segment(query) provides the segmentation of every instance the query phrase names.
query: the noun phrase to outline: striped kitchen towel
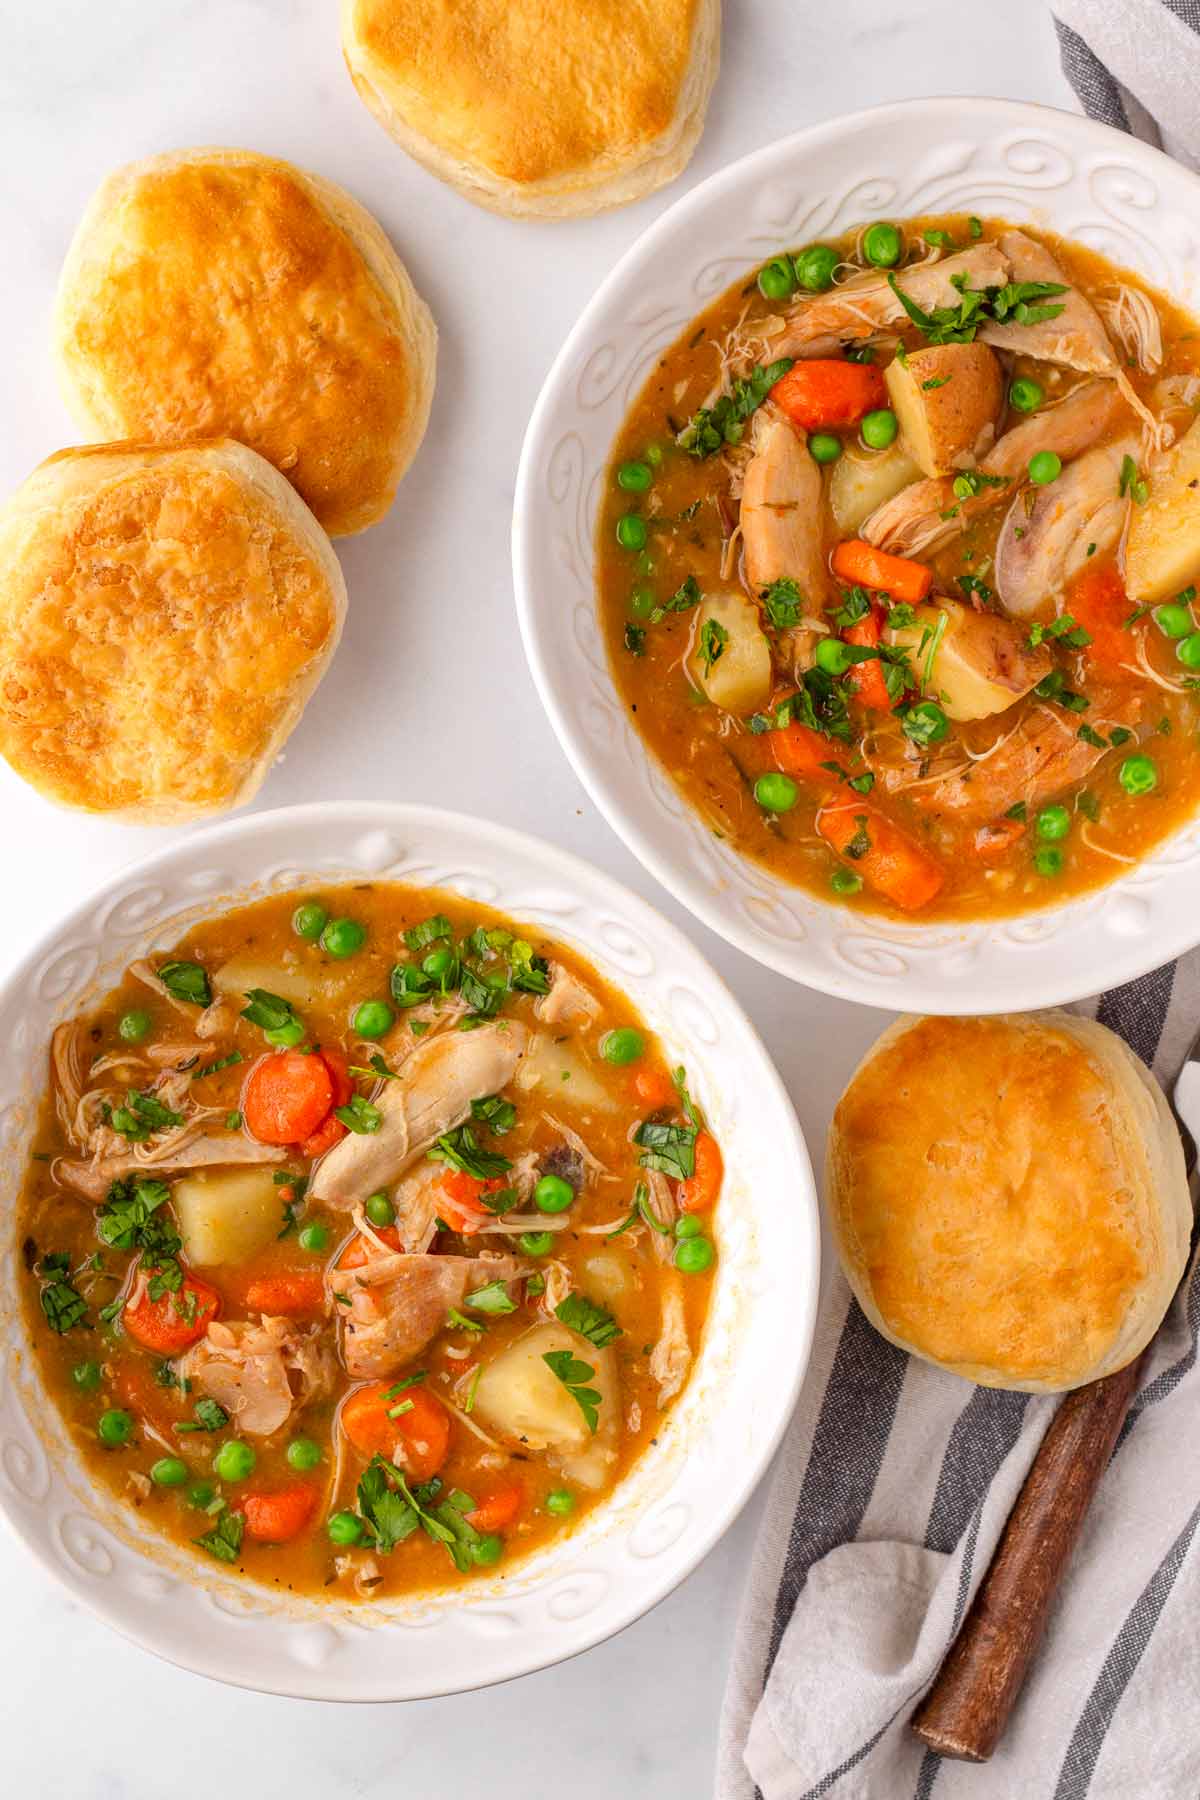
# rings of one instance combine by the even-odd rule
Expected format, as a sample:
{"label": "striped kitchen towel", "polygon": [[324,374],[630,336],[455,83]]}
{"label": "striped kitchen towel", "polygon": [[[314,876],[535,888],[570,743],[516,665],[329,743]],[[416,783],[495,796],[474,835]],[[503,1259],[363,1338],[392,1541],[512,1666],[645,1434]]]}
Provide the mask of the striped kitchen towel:
{"label": "striped kitchen towel", "polygon": [[1088,115],[1141,137],[1191,167],[1200,169],[1200,0],[1051,0],[1064,72]]}
{"label": "striped kitchen towel", "polygon": [[[1138,1396],[1098,1493],[1025,1690],[998,1751],[986,1766],[944,1760],[925,1750],[906,1728],[916,1704],[942,1662],[988,1562],[1058,1400],[979,1388],[903,1353],[872,1330],[830,1256],[812,1361],[798,1410],[779,1455],[736,1640],[722,1719],[717,1785],[722,1800],[1147,1800],[1196,1800],[1200,1790],[1200,1711],[1195,1680],[1200,1627],[1200,1371],[1195,1367],[1200,1316],[1200,1260],[1196,1260],[1150,1353]],[[1080,1007],[1120,1033],[1169,1087],[1200,1024],[1200,952]]]}

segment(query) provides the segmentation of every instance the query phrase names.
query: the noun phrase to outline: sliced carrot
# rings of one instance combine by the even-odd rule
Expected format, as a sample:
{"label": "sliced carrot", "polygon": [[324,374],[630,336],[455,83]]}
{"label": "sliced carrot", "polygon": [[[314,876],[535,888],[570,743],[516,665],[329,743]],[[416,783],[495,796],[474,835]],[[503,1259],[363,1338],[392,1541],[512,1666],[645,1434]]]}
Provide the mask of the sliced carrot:
{"label": "sliced carrot", "polygon": [[208,1323],[220,1310],[221,1296],[213,1286],[192,1275],[186,1275],[178,1291],[165,1293],[157,1299],[150,1299],[149,1287],[154,1271],[146,1271],[149,1279],[141,1288],[140,1296],[135,1304],[126,1303],[121,1315],[124,1329],[145,1347],[162,1356],[174,1355],[188,1348],[203,1336]]}
{"label": "sliced carrot", "polygon": [[867,412],[887,405],[886,389],[881,372],[873,366],[834,359],[799,360],[771,389],[771,397],[795,423],[808,431],[855,425]]}
{"label": "sliced carrot", "polygon": [[247,1493],[238,1497],[238,1507],[245,1517],[245,1535],[254,1541],[262,1543],[285,1543],[297,1537],[310,1522],[316,1509],[318,1498],[317,1489],[312,1483],[298,1482],[273,1490]]}
{"label": "sliced carrot", "polygon": [[932,858],[877,809],[855,799],[837,801],[822,808],[815,821],[819,834],[844,856],[869,885],[900,910],[915,912],[930,902],[944,885],[944,874]]}
{"label": "sliced carrot", "polygon": [[973,843],[975,854],[984,862],[999,861],[1015,843],[1025,834],[1026,826],[1017,819],[1002,818],[978,828],[975,833]]}
{"label": "sliced carrot", "polygon": [[326,1305],[324,1278],[319,1270],[282,1271],[256,1277],[248,1283],[245,1292],[245,1304],[249,1310],[275,1316],[296,1316],[319,1317],[325,1315]]}
{"label": "sliced carrot", "polygon": [[184,1401],[179,1387],[163,1387],[155,1378],[151,1365],[141,1356],[128,1356],[121,1359],[114,1373],[113,1386],[116,1397],[124,1407],[165,1435],[184,1415]]}
{"label": "sliced carrot", "polygon": [[266,1055],[251,1067],[242,1091],[242,1111],[249,1130],[261,1142],[274,1145],[299,1144],[313,1133],[331,1110],[335,1085],[329,1068],[322,1056],[284,1049]]}
{"label": "sliced carrot", "polygon": [[677,1186],[676,1199],[680,1210],[685,1213],[708,1212],[716,1204],[723,1179],[724,1168],[722,1152],[715,1138],[706,1130],[701,1130],[694,1145],[694,1174]]}
{"label": "sliced carrot", "polygon": [[324,1154],[347,1135],[347,1128],[331,1110],[322,1123],[311,1133],[300,1142],[299,1148],[302,1155],[313,1160]]}
{"label": "sliced carrot", "polygon": [[333,1096],[332,1103],[334,1107],[344,1106],[349,1102],[354,1091],[353,1082],[349,1074],[347,1058],[337,1049],[329,1047],[323,1049],[318,1053],[329,1071],[333,1087]]}
{"label": "sliced carrot", "polygon": [[769,734],[768,741],[778,768],[789,775],[828,786],[837,780],[836,774],[825,765],[837,759],[833,745],[819,733],[793,720],[786,726],[774,728]]}
{"label": "sliced carrot", "polygon": [[470,1235],[478,1231],[492,1216],[481,1202],[482,1194],[499,1191],[505,1185],[501,1179],[480,1180],[460,1170],[447,1170],[441,1177],[440,1215],[451,1228],[461,1235]]}
{"label": "sliced carrot", "polygon": [[492,1533],[503,1531],[512,1524],[520,1513],[524,1500],[524,1487],[520,1481],[512,1481],[496,1488],[482,1498],[478,1505],[465,1515],[467,1522],[479,1532]]}
{"label": "sliced carrot", "polygon": [[[360,1233],[349,1244],[338,1260],[337,1267],[343,1270],[351,1270],[365,1265],[377,1251],[372,1241]],[[379,1228],[372,1227],[374,1234],[385,1242],[392,1250],[399,1252],[403,1248],[398,1227],[390,1226]]]}
{"label": "sliced carrot", "polygon": [[651,1110],[657,1110],[674,1103],[677,1097],[673,1082],[665,1072],[650,1067],[636,1071],[632,1080],[633,1096],[643,1105]]}
{"label": "sliced carrot", "polygon": [[848,540],[839,544],[833,554],[832,567],[836,576],[849,585],[859,585],[889,593],[898,601],[915,604],[926,599],[932,585],[933,571],[926,565],[881,551],[862,540]]}
{"label": "sliced carrot", "polygon": [[[890,711],[893,706],[879,659],[853,665],[849,678],[863,704],[876,711]],[[843,631],[844,641],[856,647],[878,648],[881,638],[883,616],[881,607],[873,606],[870,612]]]}
{"label": "sliced carrot", "polygon": [[395,1459],[415,1481],[429,1480],[442,1468],[449,1450],[450,1416],[436,1396],[418,1385],[395,1392],[397,1384],[383,1379],[352,1390],[341,1406],[340,1421],[343,1432],[354,1448],[367,1458],[379,1454]]}
{"label": "sliced carrot", "polygon": [[1115,670],[1124,665],[1136,666],[1135,641],[1123,624],[1132,610],[1123,581],[1115,564],[1108,562],[1099,566],[1087,565],[1067,588],[1063,607],[1090,636],[1091,640],[1082,653],[1091,665]]}

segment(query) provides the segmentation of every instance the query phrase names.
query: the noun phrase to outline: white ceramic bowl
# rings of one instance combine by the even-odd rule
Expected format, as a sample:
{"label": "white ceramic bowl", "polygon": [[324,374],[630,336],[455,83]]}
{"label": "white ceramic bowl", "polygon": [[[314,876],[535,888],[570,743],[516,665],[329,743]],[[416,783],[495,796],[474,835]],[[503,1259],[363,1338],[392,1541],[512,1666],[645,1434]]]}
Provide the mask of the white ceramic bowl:
{"label": "white ceramic bowl", "polygon": [[[475,1688],[545,1666],[595,1644],[651,1608],[697,1564],[737,1514],[765,1467],[788,1420],[808,1358],[817,1294],[819,1239],[813,1176],[793,1108],[756,1033],[722,982],[684,937],[648,905],[594,869],[548,845],[492,824],[416,805],[341,804],[299,807],[225,823],[186,838],[107,883],[23,960],[0,994],[0,1172],[7,1275],[0,1290],[0,1327],[6,1373],[0,1393],[0,1506],[23,1539],[73,1594],[138,1644],[202,1674],[267,1691],[323,1699],[406,1699]],[[626,993],[689,1073],[725,1150],[728,1175],[718,1215],[719,1265],[707,1338],[685,1395],[627,1481],[565,1541],[514,1566],[511,1574],[419,1602],[358,1608],[322,1601],[291,1602],[143,1531],[81,1474],[28,1356],[15,1301],[15,1200],[43,1080],[52,1027],[112,985],[130,960],[171,942],[193,921],[262,894],[311,887],[340,879],[393,879],[448,888],[536,924],[572,945]]]}
{"label": "white ceramic bowl", "polygon": [[743,159],[689,193],[652,224],[599,289],[552,367],[528,428],[516,492],[513,549],[518,608],[530,668],[561,744],[599,808],[648,869],[706,924],[759,961],[825,992],[888,1008],[948,1012],[1009,1010],[1064,1002],[1142,973],[1200,941],[1200,826],[1190,825],[1135,871],[1093,896],[1011,920],[965,926],[894,924],[824,902],[769,876],[708,833],[630,725],[611,678],[593,599],[595,526],[606,464],[616,432],[657,356],[713,298],[781,248],[837,233],[861,220],[961,209],[1044,225],[1084,241],[1200,310],[1200,180],[1153,149],[1089,120],[1027,104],[973,98],[907,101],[816,126]]}

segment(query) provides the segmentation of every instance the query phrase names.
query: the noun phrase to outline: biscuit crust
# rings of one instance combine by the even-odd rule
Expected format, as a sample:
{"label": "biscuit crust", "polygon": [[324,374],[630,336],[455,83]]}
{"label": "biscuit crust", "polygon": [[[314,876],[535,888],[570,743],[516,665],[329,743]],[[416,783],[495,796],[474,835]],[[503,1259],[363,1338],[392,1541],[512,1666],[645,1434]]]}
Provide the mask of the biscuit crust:
{"label": "biscuit crust", "polygon": [[170,824],[236,807],[252,798],[334,653],[347,606],[344,580],[328,539],[292,488],[264,459],[242,445],[224,440],[178,448],[133,443],[65,450],[41,465],[0,512],[0,752],[22,778],[59,804],[134,822]]}
{"label": "biscuit crust", "polygon": [[98,190],[79,225],[60,278],[54,325],[56,359],[67,405],[91,441],[231,437],[250,446],[287,476],[331,536],[360,532],[385,514],[427,428],[436,371],[436,332],[431,315],[378,223],[342,189],[285,162],[242,150],[198,149],[155,156],[115,172]]}
{"label": "biscuit crust", "polygon": [[347,66],[362,99],[386,130],[415,158],[475,202],[509,216],[555,218],[590,214],[640,198],[675,178],[688,163],[700,135],[720,56],[720,0],[577,0],[569,6],[547,0],[461,0],[431,9],[420,0],[342,0],[342,43]]}
{"label": "biscuit crust", "polygon": [[1179,1136],[1161,1091],[1123,1041],[1096,1022],[1062,1012],[978,1018],[902,1019],[885,1033],[857,1070],[836,1110],[827,1148],[826,1193],[837,1250],[858,1301],[881,1333],[905,1349],[984,1385],[1038,1392],[1068,1389],[1116,1371],[1137,1356],[1157,1329],[1184,1270],[1193,1215]]}

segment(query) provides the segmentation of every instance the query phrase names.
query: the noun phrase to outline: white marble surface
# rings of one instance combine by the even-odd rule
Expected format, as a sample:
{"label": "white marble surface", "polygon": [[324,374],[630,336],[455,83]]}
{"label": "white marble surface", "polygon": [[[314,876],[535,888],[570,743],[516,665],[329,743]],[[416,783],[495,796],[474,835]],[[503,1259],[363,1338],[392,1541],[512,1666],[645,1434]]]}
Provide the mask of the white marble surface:
{"label": "white marble surface", "polygon": [[[337,661],[258,804],[344,796],[429,798],[546,835],[595,861],[680,917],[593,812],[540,714],[524,667],[510,600],[508,529],[514,471],[525,420],[552,355],[591,289],[638,232],[683,188],[776,136],[833,113],[909,95],[983,92],[1070,106],[1042,0],[835,0],[727,0],[723,70],[698,156],[676,187],[631,209],[570,225],[523,227],[474,209],[408,161],[360,107],[340,61],[333,0],[0,0],[0,341],[10,347],[0,378],[0,492],[15,486],[41,458],[73,440],[47,357],[47,325],[59,263],[86,197],[111,166],[157,150],[202,143],[244,145],[295,159],[348,186],[392,234],[442,329],[438,390],[428,440],[385,524],[340,548],[353,603]],[[648,1619],[574,1662],[497,1690],[435,1702],[357,1710],[267,1698],[202,1683],[129,1647],[64,1597],[0,1529],[0,1678],[6,1726],[0,1737],[0,1791],[51,1800],[189,1800],[212,1792],[343,1800],[427,1792],[510,1800],[561,1793],[575,1799],[693,1800],[710,1792],[720,1690],[761,1495],[701,1569]],[[0,973],[13,954],[86,886],[160,838],[53,813],[0,765],[8,873],[0,887]],[[692,931],[752,1013],[782,1069],[814,1147],[843,1080],[884,1019],[786,985],[694,926]]]}

